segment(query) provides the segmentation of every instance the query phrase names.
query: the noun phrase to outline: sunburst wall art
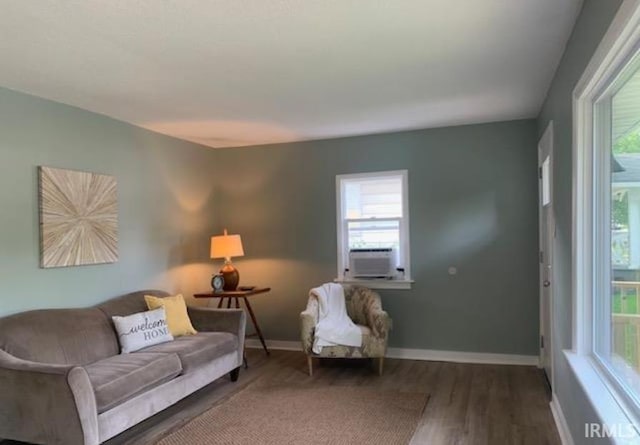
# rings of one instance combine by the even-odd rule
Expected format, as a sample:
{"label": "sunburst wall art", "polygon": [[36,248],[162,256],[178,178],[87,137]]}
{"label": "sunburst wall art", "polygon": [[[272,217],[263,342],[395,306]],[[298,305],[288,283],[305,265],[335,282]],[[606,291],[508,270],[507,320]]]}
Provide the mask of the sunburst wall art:
{"label": "sunburst wall art", "polygon": [[46,268],[74,266],[117,262],[118,258],[118,232],[117,187],[115,177],[92,173],[46,167],[39,167],[40,239],[41,267]]}

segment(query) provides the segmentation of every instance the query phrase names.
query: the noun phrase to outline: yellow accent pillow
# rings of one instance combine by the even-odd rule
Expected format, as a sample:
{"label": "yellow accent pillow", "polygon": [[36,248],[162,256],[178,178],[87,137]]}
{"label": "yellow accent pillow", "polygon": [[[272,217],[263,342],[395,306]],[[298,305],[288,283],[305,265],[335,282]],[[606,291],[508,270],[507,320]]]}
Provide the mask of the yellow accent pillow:
{"label": "yellow accent pillow", "polygon": [[157,309],[161,307],[165,309],[167,323],[170,332],[175,337],[186,335],[195,335],[197,332],[192,325],[188,314],[186,304],[182,295],[179,294],[175,296],[162,298],[153,296],[145,295],[145,300],[149,310]]}

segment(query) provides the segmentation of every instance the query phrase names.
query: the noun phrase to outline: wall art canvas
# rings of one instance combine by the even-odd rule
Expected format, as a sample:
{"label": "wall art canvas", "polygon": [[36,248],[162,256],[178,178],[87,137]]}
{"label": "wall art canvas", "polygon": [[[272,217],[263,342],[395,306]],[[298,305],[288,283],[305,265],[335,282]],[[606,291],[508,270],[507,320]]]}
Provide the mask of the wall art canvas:
{"label": "wall art canvas", "polygon": [[46,167],[38,167],[39,183],[40,241],[41,267],[46,268],[112,263],[118,261],[118,231],[117,186],[115,176]]}

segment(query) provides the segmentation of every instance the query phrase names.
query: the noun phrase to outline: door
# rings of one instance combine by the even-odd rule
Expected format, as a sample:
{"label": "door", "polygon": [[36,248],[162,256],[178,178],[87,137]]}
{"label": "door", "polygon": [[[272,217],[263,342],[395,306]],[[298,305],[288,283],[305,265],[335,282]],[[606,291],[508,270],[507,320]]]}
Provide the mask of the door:
{"label": "door", "polygon": [[555,225],[553,211],[553,183],[552,179],[553,165],[553,122],[550,122],[545,131],[538,145],[539,190],[539,256],[540,302],[540,363],[551,386],[553,386],[552,365],[552,333],[553,319],[552,315],[553,299],[553,240],[555,236]]}

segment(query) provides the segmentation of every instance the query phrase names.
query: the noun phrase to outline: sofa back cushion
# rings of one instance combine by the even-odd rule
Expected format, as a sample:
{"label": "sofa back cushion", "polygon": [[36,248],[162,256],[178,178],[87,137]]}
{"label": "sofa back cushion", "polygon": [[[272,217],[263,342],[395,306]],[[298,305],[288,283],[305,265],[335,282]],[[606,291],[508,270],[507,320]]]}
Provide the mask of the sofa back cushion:
{"label": "sofa back cushion", "polygon": [[167,292],[156,290],[145,290],[131,293],[108,300],[96,306],[98,308],[107,316],[110,321],[112,316],[127,316],[136,313],[149,311],[149,309],[145,300],[145,295],[148,295],[160,297],[165,297],[169,295]]}
{"label": "sofa back cushion", "polygon": [[83,309],[53,309],[29,311],[13,315],[0,319],[0,348],[10,354],[23,359],[37,362],[55,364],[73,364],[82,365],[91,363],[119,353],[117,338],[109,320],[102,311],[96,308],[87,308]]}

